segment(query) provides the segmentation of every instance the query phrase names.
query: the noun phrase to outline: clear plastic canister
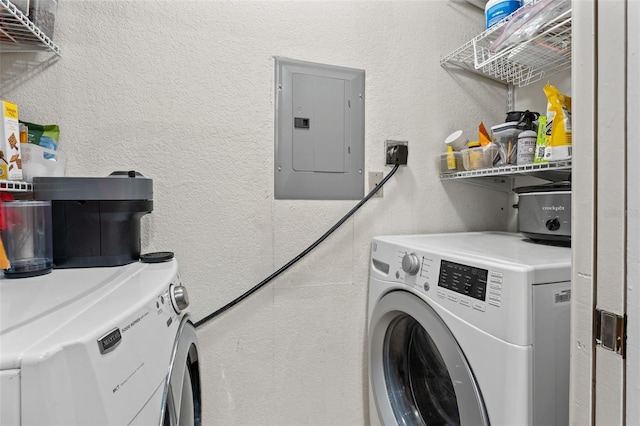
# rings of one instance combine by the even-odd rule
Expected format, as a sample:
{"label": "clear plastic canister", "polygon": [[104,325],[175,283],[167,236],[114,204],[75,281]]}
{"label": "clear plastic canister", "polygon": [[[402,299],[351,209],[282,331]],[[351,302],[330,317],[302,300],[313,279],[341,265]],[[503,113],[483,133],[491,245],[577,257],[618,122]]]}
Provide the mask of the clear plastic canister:
{"label": "clear plastic canister", "polygon": [[18,278],[42,275],[51,271],[53,264],[52,224],[51,207],[51,201],[28,201],[16,200],[1,202],[0,207],[1,220],[0,221],[2,241],[11,267],[4,270],[5,278]]}
{"label": "clear plastic canister", "polygon": [[49,38],[53,38],[55,20],[57,9],[57,0],[30,0],[29,13],[29,18],[33,23],[37,27],[46,34]]}

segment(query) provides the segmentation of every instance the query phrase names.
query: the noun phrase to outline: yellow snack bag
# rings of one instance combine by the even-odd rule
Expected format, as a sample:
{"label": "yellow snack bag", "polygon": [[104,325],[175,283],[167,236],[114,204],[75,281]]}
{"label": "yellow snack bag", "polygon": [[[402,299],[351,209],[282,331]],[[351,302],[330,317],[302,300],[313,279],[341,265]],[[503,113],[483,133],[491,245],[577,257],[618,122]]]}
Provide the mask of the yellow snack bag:
{"label": "yellow snack bag", "polygon": [[544,160],[549,161],[565,160],[572,158],[572,135],[571,112],[571,98],[559,92],[557,88],[549,84],[543,88],[548,100],[547,109],[546,138]]}

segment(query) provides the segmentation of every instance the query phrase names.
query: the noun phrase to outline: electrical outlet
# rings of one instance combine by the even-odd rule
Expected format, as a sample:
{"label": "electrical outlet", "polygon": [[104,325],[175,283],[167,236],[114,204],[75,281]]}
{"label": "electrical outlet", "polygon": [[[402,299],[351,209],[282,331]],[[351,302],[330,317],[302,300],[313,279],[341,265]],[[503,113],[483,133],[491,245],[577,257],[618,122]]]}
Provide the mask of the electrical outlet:
{"label": "electrical outlet", "polygon": [[408,141],[403,141],[385,140],[385,165],[406,165],[408,158]]}
{"label": "electrical outlet", "polygon": [[[369,171],[368,174],[369,191],[367,192],[370,193],[377,185],[381,184],[380,183],[383,179],[383,173],[381,172],[373,172]],[[373,197],[374,198],[381,198],[383,195],[383,188],[380,188]]]}

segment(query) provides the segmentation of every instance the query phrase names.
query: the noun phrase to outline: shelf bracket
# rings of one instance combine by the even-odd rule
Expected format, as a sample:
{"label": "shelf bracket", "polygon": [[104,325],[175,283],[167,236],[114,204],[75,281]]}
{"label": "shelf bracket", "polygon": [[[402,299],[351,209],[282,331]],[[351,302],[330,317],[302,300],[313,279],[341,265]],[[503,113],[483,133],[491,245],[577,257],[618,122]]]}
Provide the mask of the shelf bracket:
{"label": "shelf bracket", "polygon": [[509,176],[500,176],[490,177],[470,177],[462,179],[446,179],[442,181],[455,181],[470,184],[481,187],[508,193],[512,192],[514,183],[514,178]]}
{"label": "shelf bracket", "polygon": [[4,180],[0,180],[0,192],[31,192],[33,188],[31,183],[27,182],[15,181]]}
{"label": "shelf bracket", "polygon": [[0,0],[0,20],[2,24],[0,28],[0,52],[27,52],[50,51],[60,56],[60,49],[53,41],[9,0]]}
{"label": "shelf bracket", "polygon": [[[571,68],[571,8],[567,10],[560,9],[555,16],[549,18],[533,37],[515,44],[495,51],[492,47],[502,33],[508,20],[522,11],[517,11],[494,26],[486,30],[440,60],[441,66],[448,64],[479,73],[496,80],[519,87],[523,87],[547,78],[555,73]],[[541,0],[531,0],[531,4],[537,3]],[[512,111],[513,103],[507,108]]]}

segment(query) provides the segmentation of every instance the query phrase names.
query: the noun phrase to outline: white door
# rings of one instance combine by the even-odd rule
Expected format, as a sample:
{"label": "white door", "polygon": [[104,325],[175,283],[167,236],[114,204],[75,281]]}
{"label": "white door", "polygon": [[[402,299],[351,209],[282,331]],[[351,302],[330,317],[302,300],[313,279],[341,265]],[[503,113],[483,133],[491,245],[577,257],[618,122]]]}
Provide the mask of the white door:
{"label": "white door", "polygon": [[570,412],[570,425],[588,425],[593,423],[593,369],[594,355],[593,316],[595,304],[595,280],[596,192],[595,188],[596,180],[596,82],[596,0],[578,0],[572,2],[572,117],[574,146],[573,153],[572,184],[572,296],[571,319]]}
{"label": "white door", "polygon": [[[628,1],[614,0],[597,1],[597,66],[596,147],[597,201],[596,218],[596,308],[623,318],[626,311],[625,291],[626,237],[626,133],[626,24],[626,9]],[[619,352],[606,349],[607,345],[597,345],[595,351],[595,424],[624,424],[624,358]]]}
{"label": "white door", "polygon": [[[574,299],[572,307],[571,424],[639,424],[638,405],[638,331],[640,298],[634,285],[638,280],[638,189],[639,175],[638,135],[640,118],[638,104],[640,66],[638,66],[638,30],[640,11],[639,0],[573,0],[573,65],[572,70],[573,90],[574,160],[573,181],[573,281]],[[624,337],[618,340],[608,324],[623,323],[627,312],[628,336],[626,349]],[[595,341],[598,330],[606,331]],[[607,315],[596,314],[596,310],[604,311]],[[598,329],[598,319],[604,326]]]}
{"label": "white door", "polygon": [[627,137],[627,259],[627,348],[626,425],[640,425],[640,357],[640,200],[640,20],[640,1],[628,1],[627,18]]}

